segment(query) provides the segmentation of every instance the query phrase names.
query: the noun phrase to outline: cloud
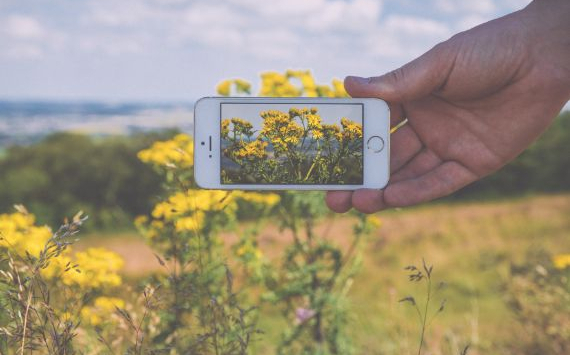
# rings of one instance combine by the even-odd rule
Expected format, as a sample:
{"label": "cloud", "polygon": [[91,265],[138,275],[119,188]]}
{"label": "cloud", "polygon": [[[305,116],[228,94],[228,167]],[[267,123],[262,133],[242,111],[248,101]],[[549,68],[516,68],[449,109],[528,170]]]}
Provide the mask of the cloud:
{"label": "cloud", "polygon": [[40,20],[33,16],[21,14],[11,14],[3,18],[0,16],[0,46],[4,50],[0,52],[0,56],[16,59],[28,59],[41,58],[47,51],[61,49],[67,37],[61,32],[47,27],[42,24]]}
{"label": "cloud", "polygon": [[392,15],[386,21],[384,26],[391,34],[400,33],[403,35],[416,36],[431,36],[442,37],[449,35],[450,31],[448,27],[441,23],[436,21],[424,18],[412,16]]}
{"label": "cloud", "polygon": [[[159,84],[164,83],[159,95],[167,95],[168,90],[175,91],[166,75],[181,83],[178,88],[186,88],[184,82],[196,82],[188,90],[204,91],[208,80],[216,80],[227,75],[255,76],[259,70],[268,69],[282,70],[289,67],[312,68],[316,75],[325,79],[351,71],[384,71],[410,60],[451,35],[525,5],[529,0],[479,0],[475,1],[435,0],[429,3],[422,0],[229,0],[83,0],[68,7],[67,0],[37,1],[37,6],[25,6],[18,0],[0,0],[0,63],[3,67],[20,68],[19,58],[49,59],[41,62],[69,75],[68,81],[73,82],[81,69],[99,80],[89,63],[96,63],[101,76],[108,75],[111,83],[121,80],[135,82],[155,67],[154,85],[149,76],[149,90],[159,90]],[[121,79],[109,75],[121,67]],[[113,83],[104,94],[116,89]]]}
{"label": "cloud", "polygon": [[4,22],[3,31],[10,37],[17,39],[40,39],[44,36],[46,31],[41,25],[38,20],[30,16],[22,15],[16,15],[8,15],[2,22]]}
{"label": "cloud", "polygon": [[435,0],[435,8],[445,13],[452,14],[463,12],[464,13],[471,13],[486,14],[493,13],[496,9],[495,3],[491,0],[462,1],[450,0]]}
{"label": "cloud", "polygon": [[380,58],[391,58],[403,62],[408,61],[424,52],[439,42],[443,41],[453,34],[452,30],[445,24],[426,18],[416,16],[402,15],[390,15],[380,26],[378,30],[367,39],[367,44],[373,56]]}
{"label": "cloud", "polygon": [[492,19],[492,18],[493,17],[476,14],[472,15],[468,15],[463,17],[458,20],[454,28],[458,31],[464,31],[470,29],[486,22],[487,22]]}
{"label": "cloud", "polygon": [[502,5],[504,5],[508,10],[512,11],[519,10],[527,6],[531,1],[532,0],[502,0]]}
{"label": "cloud", "polygon": [[144,21],[151,21],[158,15],[149,5],[142,1],[130,0],[112,1],[105,0],[101,1],[92,1],[88,2],[88,10],[82,18],[86,23],[100,26],[117,27],[127,27],[131,26],[144,25]]}

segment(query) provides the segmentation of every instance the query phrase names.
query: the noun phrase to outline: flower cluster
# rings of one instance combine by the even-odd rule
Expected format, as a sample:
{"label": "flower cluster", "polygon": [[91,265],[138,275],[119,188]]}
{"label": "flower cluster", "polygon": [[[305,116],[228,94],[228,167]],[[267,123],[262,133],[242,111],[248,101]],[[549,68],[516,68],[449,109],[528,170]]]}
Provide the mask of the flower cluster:
{"label": "flower cluster", "polygon": [[344,138],[347,139],[352,140],[360,138],[362,138],[362,125],[356,123],[352,121],[347,118],[342,118],[341,120],[341,124],[343,128],[344,134]]}
{"label": "flower cluster", "polygon": [[[184,192],[178,192],[171,196],[165,201],[158,203],[152,211],[152,218],[162,223],[154,224],[154,227],[162,227],[164,223],[174,224],[176,231],[197,231],[202,228],[206,213],[211,212],[218,212],[224,210],[225,213],[232,213],[236,207],[235,201],[229,192],[213,190],[188,190]],[[145,221],[139,220],[139,223]]]}
{"label": "flower cluster", "polygon": [[125,308],[125,301],[119,298],[102,296],[95,299],[92,305],[82,308],[80,314],[82,322],[95,326],[99,326],[105,323],[116,321],[116,308]]}
{"label": "flower cluster", "polygon": [[302,90],[291,83],[288,76],[277,72],[266,72],[261,75],[261,89],[259,94],[260,96],[277,97],[296,97],[301,96]]}
{"label": "flower cluster", "polygon": [[[60,278],[65,285],[74,285],[84,289],[98,289],[118,286],[122,283],[119,273],[123,266],[123,259],[115,253],[103,248],[91,248],[73,253],[71,248],[67,247],[61,254],[52,260],[46,268],[42,270],[42,275],[48,279]],[[19,211],[11,214],[0,214],[0,247],[7,248],[21,255],[27,254],[37,258],[52,235],[52,231],[48,226],[35,226],[35,216],[27,212],[23,207],[19,206]],[[75,268],[69,267],[77,264]]]}
{"label": "flower cluster", "polygon": [[[119,273],[124,265],[123,259],[115,253],[104,248],[89,248],[83,251],[79,251],[73,254],[66,253],[53,260],[49,267],[43,270],[44,277],[48,278],[57,278],[61,279],[63,283],[69,286],[77,286],[83,289],[106,289],[119,286],[123,283]],[[69,265],[77,265],[73,270],[69,269]]]}
{"label": "flower cluster", "polygon": [[340,124],[325,124],[316,107],[308,108],[291,107],[287,112],[276,110],[261,111],[262,125],[258,135],[254,137],[253,126],[238,118],[224,119],[222,123],[222,136],[225,146],[222,152],[224,156],[241,167],[237,170],[231,167],[227,169],[222,168],[222,179],[227,183],[253,182],[290,182],[339,183],[352,179],[357,183],[361,171],[362,141],[362,125],[345,117],[341,119]]}
{"label": "flower cluster", "polygon": [[271,208],[280,202],[280,196],[274,193],[259,193],[253,192],[233,191],[233,197],[237,200],[255,204],[259,206]]}
{"label": "flower cluster", "polygon": [[35,216],[24,211],[10,214],[0,214],[0,247],[9,248],[24,256],[26,252],[33,256],[37,257],[46,243],[52,235],[51,229],[46,226],[35,226]]}
{"label": "flower cluster", "polygon": [[256,140],[251,142],[246,143],[244,142],[242,146],[235,152],[235,156],[239,159],[255,158],[262,159],[267,157],[266,147],[269,146],[267,142],[260,140]]}
{"label": "flower cluster", "polygon": [[231,92],[232,84],[235,88],[236,94],[250,94],[251,84],[246,81],[242,79],[230,79],[220,82],[216,88],[219,95],[225,96],[230,96]]}
{"label": "flower cluster", "polygon": [[173,165],[178,167],[185,168],[193,166],[193,153],[194,149],[193,145],[193,141],[191,137],[185,134],[178,134],[173,139],[166,141],[159,141],[154,143],[150,148],[143,150],[138,153],[138,158],[143,162],[152,164],[156,166],[162,166]]}
{"label": "flower cluster", "polygon": [[261,132],[261,137],[266,138],[270,141],[277,153],[278,152],[284,152],[291,148],[299,143],[304,134],[304,128],[289,115],[283,112],[276,110],[268,110],[260,113],[260,115],[263,119],[263,126]]}
{"label": "flower cluster", "polygon": [[[333,79],[330,86],[316,84],[315,80],[312,74],[309,70],[287,70],[284,74],[276,72],[265,72],[261,74],[261,87],[258,96],[267,97],[297,97],[301,96],[312,97],[323,97],[340,98],[349,97],[341,80]],[[231,79],[220,82],[216,88],[217,93],[222,96],[230,96],[232,93],[232,87],[235,88],[235,94],[249,94],[251,90],[251,84],[244,80],[240,79]],[[295,85],[292,81],[298,81],[299,85]]]}

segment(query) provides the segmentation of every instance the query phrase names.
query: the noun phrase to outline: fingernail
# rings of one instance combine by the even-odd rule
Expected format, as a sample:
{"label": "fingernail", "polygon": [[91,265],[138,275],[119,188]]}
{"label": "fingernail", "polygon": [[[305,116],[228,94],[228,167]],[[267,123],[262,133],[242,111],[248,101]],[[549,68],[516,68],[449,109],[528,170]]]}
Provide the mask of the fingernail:
{"label": "fingernail", "polygon": [[356,76],[351,76],[350,78],[355,81],[359,84],[364,85],[366,85],[370,83],[370,79],[368,76],[368,78]]}

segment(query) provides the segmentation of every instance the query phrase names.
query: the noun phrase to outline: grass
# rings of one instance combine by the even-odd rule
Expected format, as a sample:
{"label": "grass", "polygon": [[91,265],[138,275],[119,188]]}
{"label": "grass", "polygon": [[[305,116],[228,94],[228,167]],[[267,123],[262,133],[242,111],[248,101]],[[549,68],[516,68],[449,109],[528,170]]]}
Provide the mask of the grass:
{"label": "grass", "polygon": [[[446,309],[427,331],[427,349],[450,349],[445,354],[459,354],[464,344],[472,344],[470,354],[500,353],[499,348],[501,344],[517,334],[517,326],[512,315],[505,305],[502,284],[508,278],[511,263],[522,263],[528,253],[542,250],[553,253],[570,252],[570,195],[535,196],[491,202],[441,203],[406,209],[387,211],[380,214],[383,225],[370,240],[362,270],[350,289],[353,339],[363,354],[412,354],[417,351],[419,327],[415,310],[397,301],[411,294],[422,301],[426,291],[423,284],[410,283],[403,268],[410,264],[421,265],[421,258],[434,265],[433,282],[445,281],[448,285],[441,296],[447,299]],[[104,239],[91,235],[79,243],[78,248],[102,245],[121,254],[126,260],[126,273],[134,277],[156,270],[158,265],[151,251],[140,237],[131,232]],[[255,346],[261,355],[278,335],[284,324],[277,310],[265,307],[260,326],[266,333],[266,340]],[[321,226],[320,231],[341,244],[347,243],[351,225],[346,217],[339,216]],[[267,227],[262,234],[260,245],[267,257],[273,257],[291,237],[281,234],[276,228]]]}

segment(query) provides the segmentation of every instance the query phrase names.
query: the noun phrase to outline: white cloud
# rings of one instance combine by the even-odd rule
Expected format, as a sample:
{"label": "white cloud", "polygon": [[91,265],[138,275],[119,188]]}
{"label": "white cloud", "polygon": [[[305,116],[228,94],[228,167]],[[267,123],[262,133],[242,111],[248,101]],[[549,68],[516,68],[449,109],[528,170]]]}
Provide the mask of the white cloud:
{"label": "white cloud", "polygon": [[44,26],[39,19],[33,16],[21,14],[12,14],[2,18],[0,16],[0,46],[3,50],[0,52],[0,56],[16,59],[34,59],[41,58],[46,52],[61,49],[66,41],[67,37],[64,33]]}
{"label": "white cloud", "polygon": [[11,15],[4,19],[4,30],[7,35],[13,38],[18,39],[41,39],[45,34],[45,29],[41,25],[38,20],[30,16],[20,15]]}
{"label": "white cloud", "polygon": [[479,15],[480,14],[477,14],[473,15],[469,15],[461,18],[456,24],[455,29],[458,31],[464,31],[470,29],[486,22],[487,22],[493,18],[494,17]]}
{"label": "white cloud", "polygon": [[452,14],[461,12],[466,13],[477,13],[482,14],[495,12],[496,6],[492,0],[449,0],[436,0],[435,5],[436,9],[445,13]]}
{"label": "white cloud", "polygon": [[339,0],[327,2],[327,5],[311,14],[308,14],[301,25],[305,25],[307,29],[338,32],[347,30],[354,31],[359,31],[368,30],[377,24],[381,12],[382,2],[371,0],[355,0],[350,2]]}
{"label": "white cloud", "polygon": [[317,11],[322,10],[328,5],[326,0],[274,0],[270,1],[248,0],[229,0],[229,3],[236,5],[256,14],[264,16],[277,16],[286,21],[295,20],[295,16],[305,17],[308,15],[313,14]]}
{"label": "white cloud", "polygon": [[420,36],[428,36],[443,37],[450,34],[448,27],[441,23],[436,21],[424,18],[411,16],[391,15],[386,21],[384,25],[388,31],[393,34],[398,33],[402,33],[403,35]]}
{"label": "white cloud", "polygon": [[[522,7],[531,0],[436,0],[432,1],[416,0],[159,0],[83,0],[60,12],[67,0],[39,1],[35,8],[20,5],[22,0],[0,0],[0,65],[20,65],[12,58],[49,58],[52,66],[63,72],[70,68],[68,81],[72,82],[84,63],[95,57],[103,76],[109,74],[103,69],[117,67],[117,63],[139,63],[120,73],[134,82],[142,75],[129,74],[160,64],[160,75],[154,76],[157,82],[166,81],[165,73],[177,78],[192,75],[191,79],[182,81],[201,82],[188,90],[206,91],[197,87],[227,75],[253,75],[263,69],[280,70],[289,67],[312,68],[316,75],[324,79],[348,71],[383,71],[410,60],[460,30],[464,30],[509,11]],[[149,90],[160,90],[149,82]],[[113,76],[108,82],[120,80]]]}
{"label": "white cloud", "polygon": [[148,20],[152,20],[157,14],[153,9],[143,2],[134,0],[108,1],[92,1],[88,3],[89,10],[83,19],[88,23],[94,23],[92,24],[114,27],[112,26],[122,27],[138,25],[144,25],[143,22]]}
{"label": "white cloud", "polygon": [[514,11],[519,10],[527,6],[531,1],[532,0],[502,0],[503,5],[509,10]]}
{"label": "white cloud", "polygon": [[450,29],[446,24],[425,18],[414,16],[396,15],[390,15],[380,26],[377,31],[366,39],[367,45],[372,56],[379,58],[391,58],[403,64],[403,63],[424,52],[439,42],[445,40],[454,33]]}

